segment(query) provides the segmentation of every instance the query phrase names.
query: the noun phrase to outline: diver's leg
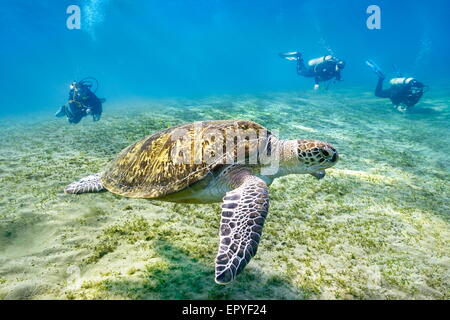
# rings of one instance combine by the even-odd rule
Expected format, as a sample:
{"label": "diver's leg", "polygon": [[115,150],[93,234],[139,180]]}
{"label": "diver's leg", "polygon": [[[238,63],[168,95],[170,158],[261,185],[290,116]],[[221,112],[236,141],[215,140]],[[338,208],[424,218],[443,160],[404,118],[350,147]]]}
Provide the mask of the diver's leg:
{"label": "diver's leg", "polygon": [[72,124],[76,124],[80,122],[81,120],[81,118],[68,118],[68,122]]}
{"label": "diver's leg", "polygon": [[99,121],[101,117],[101,113],[94,113],[96,114],[92,114],[93,120],[94,121]]}
{"label": "diver's leg", "polygon": [[80,122],[83,117],[84,116],[77,115],[75,116],[68,117],[68,119],[69,123],[76,124]]}
{"label": "diver's leg", "polygon": [[378,79],[377,85],[375,91],[375,96],[380,97],[381,93],[383,90],[383,85],[384,79],[380,77]]}
{"label": "diver's leg", "polygon": [[308,70],[305,65],[303,59],[299,57],[297,60],[297,74],[305,77],[308,72]]}
{"label": "diver's leg", "polygon": [[389,98],[390,96],[390,91],[389,89],[383,90],[383,86],[384,78],[380,77],[379,77],[376,88],[375,92],[375,96],[377,97],[384,98]]}

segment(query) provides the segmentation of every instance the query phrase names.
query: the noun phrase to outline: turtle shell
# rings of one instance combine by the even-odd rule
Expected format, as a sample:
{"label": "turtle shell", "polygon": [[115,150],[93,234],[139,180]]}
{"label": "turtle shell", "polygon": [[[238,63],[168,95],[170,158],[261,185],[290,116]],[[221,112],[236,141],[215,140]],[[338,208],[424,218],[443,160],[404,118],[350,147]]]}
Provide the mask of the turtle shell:
{"label": "turtle shell", "polygon": [[258,164],[260,150],[270,150],[270,133],[262,126],[254,122],[238,120],[207,121],[188,123],[154,133],[124,149],[102,174],[102,183],[108,191],[121,195],[136,198],[156,198],[180,191],[204,178],[211,172],[221,167],[232,164]]}

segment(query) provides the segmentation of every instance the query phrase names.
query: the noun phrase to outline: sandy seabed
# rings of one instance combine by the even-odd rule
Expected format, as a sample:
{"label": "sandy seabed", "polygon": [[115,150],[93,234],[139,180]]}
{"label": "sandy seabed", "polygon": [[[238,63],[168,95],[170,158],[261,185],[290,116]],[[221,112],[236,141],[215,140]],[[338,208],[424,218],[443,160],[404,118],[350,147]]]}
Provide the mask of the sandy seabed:
{"label": "sandy seabed", "polygon": [[[374,98],[373,93],[356,90],[322,93],[271,93],[259,95],[222,96],[197,99],[132,100],[106,103],[104,117],[97,124],[86,118],[79,125],[69,125],[65,120],[46,115],[27,115],[22,118],[0,118],[0,299],[450,299],[450,89],[444,88],[427,94],[419,105],[404,114],[394,110],[388,101]],[[253,120],[272,130],[278,130],[280,137],[285,139],[310,138],[327,141],[337,146],[341,159],[320,181],[309,175],[292,175],[277,179],[270,187],[271,206],[258,252],[241,275],[231,285],[221,286],[214,283],[214,259],[217,251],[220,204],[197,205],[125,198],[107,192],[78,195],[65,195],[62,190],[67,184],[89,174],[99,172],[122,148],[156,131],[187,121],[237,119]]]}

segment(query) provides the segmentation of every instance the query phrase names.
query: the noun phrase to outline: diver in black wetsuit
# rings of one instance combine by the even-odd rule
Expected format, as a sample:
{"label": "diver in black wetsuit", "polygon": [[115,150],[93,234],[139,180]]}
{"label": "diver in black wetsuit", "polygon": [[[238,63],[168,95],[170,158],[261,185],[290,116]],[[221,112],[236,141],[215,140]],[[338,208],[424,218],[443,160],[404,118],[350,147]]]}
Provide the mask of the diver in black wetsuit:
{"label": "diver in black wetsuit", "polygon": [[365,63],[375,72],[378,77],[377,85],[375,91],[375,96],[382,98],[389,98],[396,108],[400,111],[406,111],[406,109],[412,107],[418,103],[423,95],[427,87],[422,83],[413,78],[406,78],[404,77],[394,78],[390,80],[391,87],[387,89],[383,89],[383,83],[386,77],[378,66],[372,61],[369,60]]}
{"label": "diver in black wetsuit", "polygon": [[62,117],[66,116],[68,118],[68,122],[75,124],[80,122],[82,118],[88,115],[92,115],[93,121],[99,121],[102,113],[102,104],[106,99],[99,99],[91,90],[93,83],[87,78],[78,82],[74,81],[70,86],[69,98],[67,104],[62,106],[55,115],[57,117]]}
{"label": "diver in black wetsuit", "polygon": [[341,70],[345,68],[345,63],[344,61],[330,55],[325,56],[310,60],[307,66],[305,64],[301,53],[297,52],[289,52],[287,53],[281,53],[279,54],[281,57],[292,61],[292,60],[297,61],[297,74],[301,76],[308,77],[314,77],[315,81],[314,89],[319,89],[319,83],[327,81],[334,79],[337,81],[342,81]]}

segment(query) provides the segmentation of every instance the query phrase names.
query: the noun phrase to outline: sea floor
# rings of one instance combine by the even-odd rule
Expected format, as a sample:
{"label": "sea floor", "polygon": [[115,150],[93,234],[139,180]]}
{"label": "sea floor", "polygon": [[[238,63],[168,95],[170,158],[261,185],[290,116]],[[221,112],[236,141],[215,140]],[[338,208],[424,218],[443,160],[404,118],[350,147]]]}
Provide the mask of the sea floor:
{"label": "sea floor", "polygon": [[[372,92],[354,91],[269,93],[262,95],[221,96],[198,99],[135,100],[106,103],[104,116],[97,124],[86,118],[79,125],[69,125],[66,120],[53,118],[53,114],[0,119],[0,299],[450,299],[450,90],[446,88],[436,92],[430,92],[417,107],[404,114],[397,111],[387,101],[374,98]],[[258,252],[241,275],[231,285],[221,286],[214,283],[214,259],[217,251],[220,204],[198,205],[125,198],[106,192],[94,194],[70,195],[62,193],[66,185],[86,175],[98,172],[123,148],[155,131],[185,122],[213,119],[243,119],[256,121],[269,129],[278,131],[281,138],[313,138],[327,141],[337,146],[341,159],[321,181],[309,175],[292,175],[277,179],[270,188],[271,206]]]}

